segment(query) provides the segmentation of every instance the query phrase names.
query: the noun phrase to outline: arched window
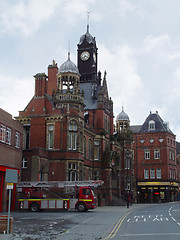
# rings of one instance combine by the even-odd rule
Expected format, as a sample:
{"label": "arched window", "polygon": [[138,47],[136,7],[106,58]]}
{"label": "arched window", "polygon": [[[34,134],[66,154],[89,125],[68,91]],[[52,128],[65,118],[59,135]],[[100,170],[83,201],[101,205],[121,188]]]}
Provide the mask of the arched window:
{"label": "arched window", "polygon": [[152,120],[150,120],[149,123],[149,130],[155,130],[155,122]]}
{"label": "arched window", "polygon": [[71,121],[69,124],[69,141],[68,146],[69,150],[76,150],[77,148],[77,125],[76,121]]}

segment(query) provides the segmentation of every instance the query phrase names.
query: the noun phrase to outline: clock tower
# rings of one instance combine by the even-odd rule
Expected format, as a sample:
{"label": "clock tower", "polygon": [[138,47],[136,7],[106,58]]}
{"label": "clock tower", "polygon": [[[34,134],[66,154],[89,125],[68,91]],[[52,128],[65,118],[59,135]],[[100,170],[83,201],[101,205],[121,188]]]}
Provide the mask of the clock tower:
{"label": "clock tower", "polygon": [[97,54],[98,47],[97,49],[95,37],[92,36],[89,32],[89,24],[87,24],[87,32],[83,35],[81,37],[78,45],[78,55],[77,53],[78,59],[78,68],[81,76],[80,78],[80,82],[83,83],[93,83],[99,85],[100,85],[100,80],[98,76],[97,75],[97,60],[98,52]]}

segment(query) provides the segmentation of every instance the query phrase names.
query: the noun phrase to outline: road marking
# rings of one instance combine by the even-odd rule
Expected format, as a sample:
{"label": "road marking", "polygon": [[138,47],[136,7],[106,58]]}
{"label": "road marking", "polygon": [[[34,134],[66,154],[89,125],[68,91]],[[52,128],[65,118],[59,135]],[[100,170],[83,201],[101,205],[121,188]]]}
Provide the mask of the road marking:
{"label": "road marking", "polygon": [[137,216],[137,215],[132,218],[129,218],[127,221],[127,223],[132,222],[137,222],[135,223],[144,222],[148,222],[153,221],[151,222],[159,221],[157,222],[167,221],[165,222],[169,221],[168,217],[165,216],[164,218],[162,214],[161,215],[157,215],[157,214],[155,215],[151,215],[145,216],[147,215]]}
{"label": "road marking", "polygon": [[130,211],[119,219],[117,223],[111,232],[107,237],[107,238],[104,239],[110,239],[114,238],[122,224],[124,220],[133,210]]}
{"label": "road marking", "polygon": [[122,234],[117,236],[122,237],[126,237],[141,236],[165,236],[169,235],[170,236],[175,235],[176,236],[180,235],[180,233],[144,233],[140,234],[123,234],[125,235]]}

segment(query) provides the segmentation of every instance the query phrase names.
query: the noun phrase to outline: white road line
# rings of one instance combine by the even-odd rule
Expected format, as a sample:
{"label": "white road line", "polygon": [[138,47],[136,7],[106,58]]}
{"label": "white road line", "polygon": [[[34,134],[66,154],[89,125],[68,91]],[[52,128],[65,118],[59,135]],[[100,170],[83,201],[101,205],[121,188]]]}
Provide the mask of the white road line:
{"label": "white road line", "polygon": [[123,237],[127,237],[142,236],[165,236],[169,235],[170,236],[175,235],[176,236],[180,236],[180,233],[143,233],[145,234],[141,233],[143,234],[129,234],[119,235],[117,236]]}
{"label": "white road line", "polygon": [[175,217],[171,217],[173,221],[175,221],[177,220],[173,218]]}

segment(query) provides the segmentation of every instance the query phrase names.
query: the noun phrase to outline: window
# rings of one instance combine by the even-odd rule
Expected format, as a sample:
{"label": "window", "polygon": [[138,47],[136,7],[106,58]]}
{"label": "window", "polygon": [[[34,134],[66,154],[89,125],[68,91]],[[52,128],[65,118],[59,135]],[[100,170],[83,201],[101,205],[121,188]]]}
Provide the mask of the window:
{"label": "window", "polygon": [[69,163],[68,166],[68,181],[77,181],[78,180],[77,177],[77,163]]}
{"label": "window", "polygon": [[154,150],[154,159],[160,159],[160,150]]}
{"label": "window", "polygon": [[94,143],[94,160],[99,160],[99,143],[100,142],[96,141]]}
{"label": "window", "polygon": [[27,159],[23,158],[22,161],[22,169],[26,169],[27,167]]}
{"label": "window", "polygon": [[125,169],[131,169],[131,158],[130,157],[126,157],[125,160]]}
{"label": "window", "polygon": [[149,170],[148,169],[144,169],[144,179],[149,179]]}
{"label": "window", "polygon": [[68,148],[71,150],[76,150],[77,148],[77,125],[75,121],[71,121],[73,122],[70,122],[69,127],[69,139]]}
{"label": "window", "polygon": [[1,125],[0,132],[0,141],[4,143],[5,143],[6,135],[6,127],[3,125]]}
{"label": "window", "polygon": [[170,160],[175,160],[175,155],[173,151],[171,151],[170,150],[169,155]]}
{"label": "window", "polygon": [[6,134],[6,143],[9,145],[11,145],[11,129],[7,127]]}
{"label": "window", "polygon": [[94,180],[99,180],[100,178],[100,171],[98,170],[96,171],[94,171]]}
{"label": "window", "polygon": [[24,145],[25,149],[29,149],[30,145],[30,126],[24,126],[25,140],[25,147]]}
{"label": "window", "polygon": [[89,139],[88,146],[88,156],[89,160],[92,160],[93,156],[93,143],[91,139]]}
{"label": "window", "polygon": [[155,179],[155,169],[150,169],[150,177],[151,179]]}
{"label": "window", "polygon": [[150,122],[149,120],[149,130],[155,130],[155,123],[152,119]]}
{"label": "window", "polygon": [[156,175],[157,179],[161,179],[161,169],[156,169]]}
{"label": "window", "polygon": [[144,158],[147,159],[145,160],[150,159],[150,150],[144,150]]}
{"label": "window", "polygon": [[53,149],[53,144],[54,146],[53,142],[54,144],[54,126],[53,125],[49,125],[48,128],[48,147],[49,149]]}
{"label": "window", "polygon": [[16,132],[15,135],[15,147],[18,148],[20,147],[20,133]]}

